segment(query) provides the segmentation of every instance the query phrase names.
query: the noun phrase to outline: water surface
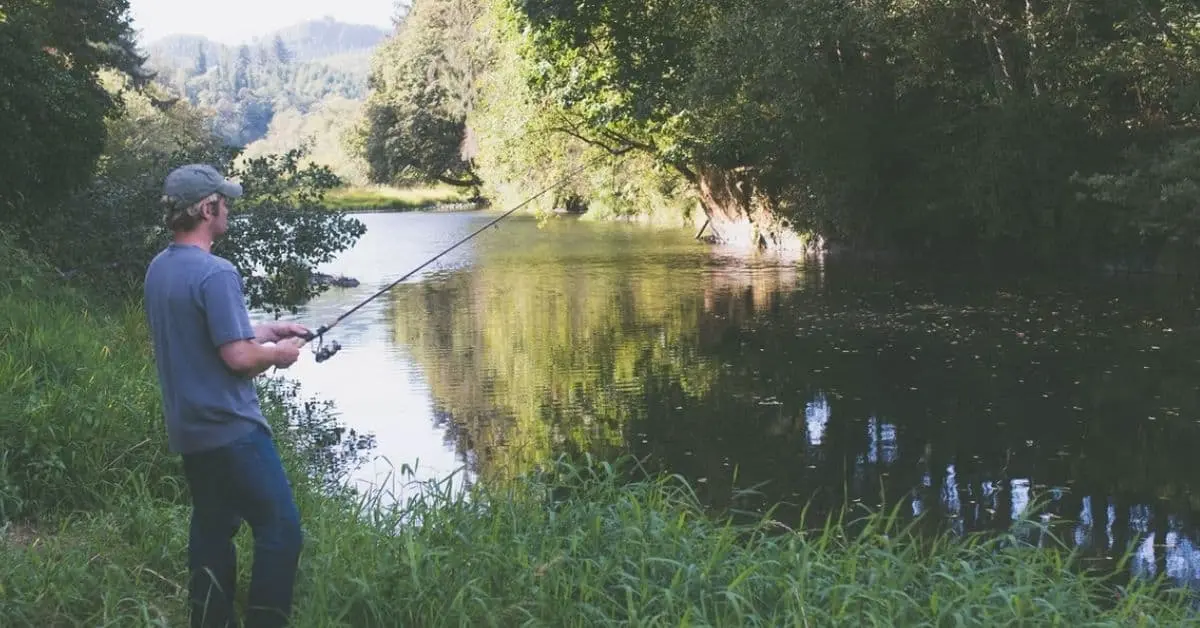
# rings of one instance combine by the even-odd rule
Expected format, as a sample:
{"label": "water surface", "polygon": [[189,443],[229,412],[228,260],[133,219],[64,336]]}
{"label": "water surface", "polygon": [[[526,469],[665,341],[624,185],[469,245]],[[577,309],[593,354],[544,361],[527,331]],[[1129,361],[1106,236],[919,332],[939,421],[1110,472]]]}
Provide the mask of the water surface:
{"label": "water surface", "polygon": [[[913,275],[836,265],[816,266],[714,250],[682,233],[561,218],[546,223],[514,215],[348,318],[330,335],[346,348],[323,365],[306,356],[290,372],[308,392],[334,401],[346,425],[376,435],[375,460],[354,473],[355,482],[378,483],[402,464],[417,466],[417,479],[442,477],[461,467],[472,482],[527,471],[561,453],[636,454],[652,466],[686,475],[714,507],[752,510],[783,501],[776,518],[793,525],[803,505],[833,506],[848,498],[872,506],[896,504],[959,532],[1006,528],[1032,503],[1044,503],[1056,533],[1106,559],[1138,541],[1132,573],[1152,576],[1164,571],[1181,584],[1200,580],[1194,487],[1200,467],[1190,456],[1200,443],[1197,303],[1193,292],[1172,281],[1133,278],[1057,281],[984,278],[945,273]],[[495,217],[491,212],[361,215],[369,230],[356,247],[322,270],[357,277],[360,288],[330,290],[297,317],[314,326],[328,321]],[[740,494],[753,485],[759,497]]]}

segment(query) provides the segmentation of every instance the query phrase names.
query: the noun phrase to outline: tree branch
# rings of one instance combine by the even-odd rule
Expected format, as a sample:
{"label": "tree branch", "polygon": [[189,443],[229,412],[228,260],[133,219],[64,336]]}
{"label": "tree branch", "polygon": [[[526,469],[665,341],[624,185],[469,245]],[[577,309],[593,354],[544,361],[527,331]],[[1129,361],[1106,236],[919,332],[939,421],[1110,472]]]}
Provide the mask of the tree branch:
{"label": "tree branch", "polygon": [[440,174],[434,176],[435,179],[446,184],[458,187],[471,187],[481,185],[482,181],[473,173],[469,173],[469,178],[465,179],[458,179],[445,175]]}
{"label": "tree branch", "polygon": [[[598,130],[597,133],[613,142],[624,145],[624,148],[616,148],[602,140],[589,137],[577,129],[582,125],[572,121],[564,114],[559,113],[559,117],[563,119],[563,126],[548,127],[547,130],[566,134],[590,145],[599,147],[607,151],[614,156],[620,156],[632,150],[640,150],[657,159],[661,159],[658,149],[654,145],[636,140],[607,128]],[[690,183],[695,184],[698,180],[697,174],[681,162],[668,161],[667,164],[674,168]]]}
{"label": "tree branch", "polygon": [[548,127],[547,130],[566,134],[587,144],[601,148],[614,156],[619,156],[624,154],[637,147],[629,145],[619,148],[611,146],[600,140],[593,139],[585,136],[572,128],[564,126],[556,126],[552,127]]}

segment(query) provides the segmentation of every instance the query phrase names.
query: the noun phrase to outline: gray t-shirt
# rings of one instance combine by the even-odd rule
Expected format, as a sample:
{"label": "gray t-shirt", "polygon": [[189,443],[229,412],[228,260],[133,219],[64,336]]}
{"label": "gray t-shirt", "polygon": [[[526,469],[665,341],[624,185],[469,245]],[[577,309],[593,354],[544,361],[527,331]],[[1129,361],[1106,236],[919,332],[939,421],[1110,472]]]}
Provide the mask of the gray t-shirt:
{"label": "gray t-shirt", "polygon": [[147,270],[144,289],[144,305],[150,328],[162,395],[169,448],[175,453],[189,454],[223,446],[261,426],[271,430],[261,411],[254,381],[230,370],[220,356],[219,347],[231,341],[254,338],[254,334],[244,300],[244,286],[241,276],[230,262],[195,246],[172,243],[154,257]]}

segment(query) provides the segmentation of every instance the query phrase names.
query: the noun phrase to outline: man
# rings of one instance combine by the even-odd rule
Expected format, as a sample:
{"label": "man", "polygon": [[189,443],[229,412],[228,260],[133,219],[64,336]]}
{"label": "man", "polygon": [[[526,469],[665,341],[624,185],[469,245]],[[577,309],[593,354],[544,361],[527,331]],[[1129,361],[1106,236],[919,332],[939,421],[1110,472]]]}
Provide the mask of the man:
{"label": "man", "polygon": [[211,246],[228,228],[228,202],[243,195],[241,185],[226,179],[209,165],[182,165],[168,175],[164,183],[165,220],[175,237],[150,263],[145,277],[144,296],[163,401],[169,448],[181,455],[193,505],[189,542],[191,626],[235,626],[236,556],[232,540],[244,519],[254,535],[254,559],[245,626],[276,626],[287,625],[302,539],[297,508],[269,426],[261,410],[253,378],[272,367],[287,368],[296,361],[307,329],[293,323],[274,322],[252,327],[245,304],[242,279],[231,262],[211,253]]}

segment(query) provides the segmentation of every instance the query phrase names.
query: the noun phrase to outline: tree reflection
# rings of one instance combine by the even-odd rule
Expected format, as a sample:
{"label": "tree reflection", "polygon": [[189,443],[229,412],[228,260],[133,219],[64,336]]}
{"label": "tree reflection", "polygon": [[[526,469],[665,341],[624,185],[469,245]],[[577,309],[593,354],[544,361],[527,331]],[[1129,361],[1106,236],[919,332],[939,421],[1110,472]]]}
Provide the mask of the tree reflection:
{"label": "tree reflection", "polygon": [[928,525],[961,533],[1010,529],[1034,507],[1045,528],[1021,528],[1029,540],[1046,545],[1056,536],[1107,562],[1137,544],[1131,573],[1197,581],[1195,502],[1190,489],[1200,467],[1189,454],[1196,439],[1198,375],[1193,296],[1132,284],[1071,286],[975,280],[927,282],[770,264],[712,263],[697,255],[682,265],[614,246],[588,252],[521,251],[505,258],[483,256],[478,268],[393,292],[395,340],[410,350],[431,385],[440,420],[481,478],[497,481],[521,474],[562,453],[634,454],[653,467],[688,476],[710,506],[755,511],[779,504],[774,516],[794,528],[805,505],[815,517],[850,502],[877,509],[902,504],[906,514],[923,515]]}

